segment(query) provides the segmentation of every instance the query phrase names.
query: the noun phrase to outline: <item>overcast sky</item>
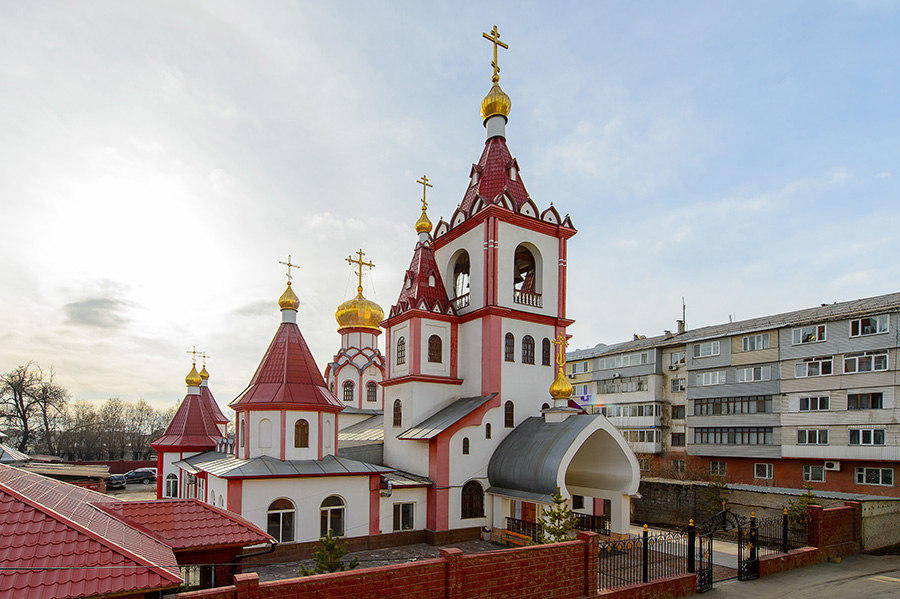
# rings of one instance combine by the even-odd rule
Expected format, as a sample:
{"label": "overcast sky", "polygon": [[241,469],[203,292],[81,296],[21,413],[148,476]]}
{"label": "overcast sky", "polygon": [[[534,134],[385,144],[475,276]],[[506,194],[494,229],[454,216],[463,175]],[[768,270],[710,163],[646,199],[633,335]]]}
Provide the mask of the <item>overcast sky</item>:
{"label": "overcast sky", "polygon": [[75,399],[142,398],[164,408],[183,397],[192,345],[208,353],[212,389],[223,405],[245,388],[281,319],[276,302],[285,285],[283,261],[291,253],[300,305],[299,324],[322,369],[339,346],[333,310],[356,290],[346,256],[361,247],[377,266],[365,282],[367,295],[388,309],[397,298],[415,241],[422,173],[435,184],[429,195],[431,220],[450,216],[466,190],[470,165],[479,158],[484,142],[479,103],[490,87],[491,44],[480,36],[496,24],[511,49],[500,52],[501,86],[513,98],[507,140],[531,196],[542,210],[551,202],[580,229],[569,245],[570,350],[673,330],[684,296],[690,328],[898,291],[900,135],[900,5],[893,2],[556,2],[216,2],[5,2],[0,5],[0,265],[0,371],[33,360],[56,373]]}

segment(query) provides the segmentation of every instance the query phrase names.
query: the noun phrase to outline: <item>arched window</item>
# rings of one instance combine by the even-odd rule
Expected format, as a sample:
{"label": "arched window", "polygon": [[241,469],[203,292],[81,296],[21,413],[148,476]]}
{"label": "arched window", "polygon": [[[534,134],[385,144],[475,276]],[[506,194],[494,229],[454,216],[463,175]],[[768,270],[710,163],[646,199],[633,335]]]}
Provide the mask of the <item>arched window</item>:
{"label": "arched window", "polygon": [[534,246],[521,244],[516,248],[513,269],[513,303],[540,308],[541,304],[541,283],[540,276],[541,262],[540,255]]}
{"label": "arched window", "polygon": [[544,338],[542,342],[542,365],[547,366],[551,366],[551,343],[548,338]]}
{"label": "arched window", "polygon": [[514,428],[514,405],[512,401],[506,401],[504,407],[504,426],[507,428]]}
{"label": "arched window", "polygon": [[300,419],[295,422],[294,433],[294,448],[309,448],[309,424],[307,420],[303,419]]}
{"label": "arched window", "polygon": [[522,363],[527,364],[534,364],[535,360],[535,346],[534,339],[529,335],[525,335],[522,340]]}
{"label": "arched window", "polygon": [[261,448],[270,448],[272,445],[272,422],[268,419],[265,418],[260,420],[258,426],[258,446]]}
{"label": "arched window", "polygon": [[330,419],[326,419],[324,422],[325,426],[324,437],[324,449],[330,449],[332,445],[332,440],[333,434],[332,423]]}
{"label": "arched window", "polygon": [[468,437],[464,437],[462,441],[462,454],[465,455],[469,455],[470,443],[469,439]]}
{"label": "arched window", "polygon": [[244,431],[245,423],[245,419],[238,418],[239,445],[240,447],[244,447],[245,437]]}
{"label": "arched window", "polygon": [[461,308],[468,305],[468,295],[470,291],[470,261],[468,253],[463,249],[455,260],[453,275],[455,298],[457,301],[457,307]]}
{"label": "arched window", "polygon": [[346,402],[352,402],[354,399],[354,383],[351,381],[346,381],[343,385],[343,400]]}
{"label": "arched window", "polygon": [[219,494],[218,501],[218,507],[223,508],[224,508],[224,496],[221,494]]}
{"label": "arched window", "polygon": [[396,399],[393,405],[393,427],[402,427],[402,403],[400,399]]}
{"label": "arched window", "polygon": [[396,346],[396,364],[399,365],[405,364],[406,352],[406,345],[405,338],[401,336],[398,338]]}
{"label": "arched window", "polygon": [[366,386],[366,396],[367,402],[377,402],[377,384],[373,381],[369,381]]}
{"label": "arched window", "polygon": [[505,338],[504,359],[508,362],[513,362],[514,358],[515,342],[513,333],[506,333]]}
{"label": "arched window", "polygon": [[542,404],[542,408],[540,409],[545,410],[550,408],[549,404],[545,402],[545,403]]}
{"label": "arched window", "polygon": [[344,524],[344,502],[339,496],[329,496],[321,503],[320,517],[320,533],[322,537],[327,536],[329,529],[333,536],[339,537],[345,535]]}
{"label": "arched window", "polygon": [[486,422],[485,427],[485,439],[491,439],[491,424]]}
{"label": "arched window", "polygon": [[428,342],[428,361],[432,363],[442,363],[442,341],[439,335],[430,335]]}
{"label": "arched window", "polygon": [[267,532],[280,543],[292,542],[294,539],[294,526],[295,506],[290,500],[282,498],[274,501],[270,504],[267,513]]}
{"label": "arched window", "polygon": [[176,498],[178,493],[178,480],[177,475],[171,473],[166,476],[166,497]]}
{"label": "arched window", "polygon": [[463,486],[461,494],[461,519],[484,517],[484,492],[482,486],[476,481],[469,481]]}

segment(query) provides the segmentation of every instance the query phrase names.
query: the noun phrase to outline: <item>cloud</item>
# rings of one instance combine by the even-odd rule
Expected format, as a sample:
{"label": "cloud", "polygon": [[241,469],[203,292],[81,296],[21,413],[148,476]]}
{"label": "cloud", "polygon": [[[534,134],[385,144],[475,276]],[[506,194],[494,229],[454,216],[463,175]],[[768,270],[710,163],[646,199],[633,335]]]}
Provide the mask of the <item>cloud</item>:
{"label": "cloud", "polygon": [[108,329],[118,329],[126,325],[131,319],[122,314],[134,304],[125,300],[106,297],[90,297],[79,301],[68,303],[63,306],[63,311],[66,316],[65,324]]}

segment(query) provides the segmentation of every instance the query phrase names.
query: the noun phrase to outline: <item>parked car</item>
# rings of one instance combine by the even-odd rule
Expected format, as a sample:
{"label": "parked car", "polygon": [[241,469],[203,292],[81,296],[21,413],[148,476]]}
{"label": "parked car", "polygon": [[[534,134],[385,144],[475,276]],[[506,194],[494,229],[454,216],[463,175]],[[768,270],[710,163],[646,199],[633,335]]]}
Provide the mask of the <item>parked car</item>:
{"label": "parked car", "polygon": [[111,474],[107,480],[106,488],[107,490],[118,489],[122,489],[126,488],[126,480],[125,475],[119,474]]}
{"label": "parked car", "polygon": [[148,485],[156,481],[157,476],[156,475],[155,469],[147,468],[140,468],[127,472],[124,476],[127,483],[135,483],[139,482],[143,484]]}

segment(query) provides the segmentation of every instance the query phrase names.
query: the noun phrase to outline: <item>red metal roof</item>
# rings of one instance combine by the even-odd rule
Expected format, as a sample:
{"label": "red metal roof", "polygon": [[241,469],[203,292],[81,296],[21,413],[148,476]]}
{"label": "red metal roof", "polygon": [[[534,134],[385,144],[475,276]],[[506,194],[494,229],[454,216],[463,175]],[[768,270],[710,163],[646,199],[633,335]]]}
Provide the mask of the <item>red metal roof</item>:
{"label": "red metal roof", "polygon": [[151,443],[151,447],[158,450],[164,448],[174,447],[200,449],[207,448],[212,449],[216,447],[218,440],[222,438],[213,416],[201,396],[188,394],[185,397],[163,435]]}
{"label": "red metal roof", "polygon": [[325,409],[329,411],[338,411],[344,407],[328,390],[321,373],[296,323],[282,323],[265,354],[247,389],[229,405],[235,409],[268,408],[269,404],[294,404],[303,409]]}
{"label": "red metal roof", "polygon": [[182,582],[172,549],[125,524],[91,503],[112,502],[112,497],[0,464],[0,535],[5,540],[0,545],[0,599],[35,597],[68,598],[151,590],[172,587]]}
{"label": "red metal roof", "polygon": [[[391,309],[390,317],[412,309],[421,309],[431,312],[437,312],[443,314],[453,314],[439,270],[436,263],[430,240],[417,242],[411,264],[405,275],[403,287],[397,302]],[[430,276],[434,276],[434,286],[429,285]]]}
{"label": "red metal roof", "polygon": [[115,513],[125,522],[151,534],[175,550],[193,549],[208,547],[234,545],[244,546],[273,541],[269,535],[237,514],[206,504],[195,499],[172,499],[147,501],[122,501],[104,504],[103,509]]}
{"label": "red metal roof", "polygon": [[[470,185],[466,192],[460,208],[466,215],[470,210],[479,195],[488,203],[493,202],[497,196],[505,190],[515,203],[517,208],[521,207],[527,200],[529,196],[519,173],[517,164],[512,157],[507,146],[505,138],[497,136],[487,139],[483,153],[477,165],[473,167],[479,174],[477,185]],[[516,165],[516,180],[511,180],[510,175],[510,166]]]}
{"label": "red metal roof", "polygon": [[224,414],[213,396],[210,389],[207,385],[201,385],[200,389],[201,397],[206,405],[210,414],[212,415],[214,421],[219,424],[226,424],[230,421]]}

